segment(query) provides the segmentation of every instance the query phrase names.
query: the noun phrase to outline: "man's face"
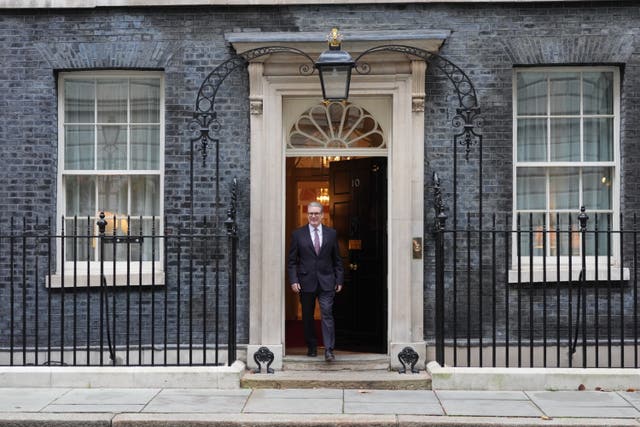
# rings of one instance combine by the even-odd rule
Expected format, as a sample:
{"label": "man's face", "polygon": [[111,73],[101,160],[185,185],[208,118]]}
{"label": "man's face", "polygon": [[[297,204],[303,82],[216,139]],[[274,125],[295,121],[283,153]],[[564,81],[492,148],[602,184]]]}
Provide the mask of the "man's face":
{"label": "man's face", "polygon": [[320,225],[322,221],[323,215],[322,210],[318,207],[309,207],[308,209],[308,213],[309,223],[314,227],[316,227]]}

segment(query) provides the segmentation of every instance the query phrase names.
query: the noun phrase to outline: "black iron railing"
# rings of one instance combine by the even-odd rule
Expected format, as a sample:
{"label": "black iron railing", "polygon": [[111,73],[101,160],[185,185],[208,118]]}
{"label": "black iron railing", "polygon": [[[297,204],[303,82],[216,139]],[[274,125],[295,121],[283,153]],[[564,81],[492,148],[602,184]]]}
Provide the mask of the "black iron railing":
{"label": "black iron railing", "polygon": [[436,359],[442,364],[453,366],[562,367],[639,367],[638,275],[637,271],[639,251],[636,215],[615,218],[609,213],[583,212],[546,214],[536,219],[534,214],[468,215],[450,227],[436,193],[436,225],[434,229],[435,331]]}
{"label": "black iron railing", "polygon": [[225,221],[206,219],[182,226],[155,218],[108,217],[94,218],[63,218],[55,233],[53,221],[43,222],[12,218],[0,226],[0,365],[213,365],[234,363],[236,356],[236,278],[237,238],[234,206]]}

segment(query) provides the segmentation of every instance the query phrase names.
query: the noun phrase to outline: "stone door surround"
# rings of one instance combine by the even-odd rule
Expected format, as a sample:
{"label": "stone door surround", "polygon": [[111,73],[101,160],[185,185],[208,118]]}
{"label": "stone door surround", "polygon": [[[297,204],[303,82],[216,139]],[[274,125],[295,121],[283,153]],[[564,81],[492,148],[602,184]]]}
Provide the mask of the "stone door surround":
{"label": "stone door surround", "polygon": [[[412,237],[423,237],[424,173],[424,90],[426,63],[401,54],[383,52],[362,58],[370,65],[371,71],[366,75],[353,74],[350,94],[360,96],[389,96],[392,101],[390,145],[387,150],[388,164],[388,333],[388,353],[391,368],[400,366],[397,355],[404,347],[410,346],[419,353],[419,366],[424,369],[426,352],[423,329],[423,261],[412,257]],[[249,64],[251,148],[250,197],[250,317],[247,365],[254,368],[253,354],[264,345],[275,354],[273,368],[281,369],[284,353],[284,308],[286,241],[285,230],[285,130],[283,124],[283,98],[299,96],[321,96],[317,74],[302,76],[299,71],[304,58],[283,54],[275,54],[258,58]],[[343,48],[355,56],[371,47],[389,44],[401,44],[437,52],[448,35],[449,31],[422,31],[352,32],[344,31]],[[321,33],[229,33],[225,36],[239,54],[255,48],[271,46],[287,46],[302,50],[315,59],[326,46],[326,35]]]}

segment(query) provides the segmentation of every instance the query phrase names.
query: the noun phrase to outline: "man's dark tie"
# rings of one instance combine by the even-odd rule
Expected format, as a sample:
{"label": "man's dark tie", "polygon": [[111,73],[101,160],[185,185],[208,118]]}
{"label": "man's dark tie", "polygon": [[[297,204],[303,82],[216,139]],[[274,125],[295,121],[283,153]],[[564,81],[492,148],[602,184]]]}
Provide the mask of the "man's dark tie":
{"label": "man's dark tie", "polygon": [[316,226],[314,229],[314,248],[317,256],[318,254],[319,256],[320,249],[320,245],[319,238],[318,229]]}

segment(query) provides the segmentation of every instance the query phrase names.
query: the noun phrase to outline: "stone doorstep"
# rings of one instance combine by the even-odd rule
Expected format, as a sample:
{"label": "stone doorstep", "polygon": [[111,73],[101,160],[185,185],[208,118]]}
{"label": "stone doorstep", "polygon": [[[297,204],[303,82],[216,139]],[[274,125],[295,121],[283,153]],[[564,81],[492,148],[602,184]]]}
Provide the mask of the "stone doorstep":
{"label": "stone doorstep", "polygon": [[557,391],[578,390],[582,384],[585,390],[594,390],[598,388],[608,391],[624,391],[630,389],[640,390],[640,370],[636,369],[610,368],[495,368],[485,367],[481,368],[443,367],[434,361],[427,364],[427,371],[432,379],[432,389],[437,390],[496,390],[511,391],[534,390],[550,390]]}
{"label": "stone doorstep", "polygon": [[239,388],[241,375],[245,372],[245,363],[237,361],[230,366],[199,366],[159,367],[129,366],[81,367],[57,366],[53,367],[39,366],[0,367],[0,384],[4,387],[42,387],[65,388],[204,388],[235,389]]}
{"label": "stone doorstep", "polygon": [[385,370],[333,371],[315,371],[277,371],[273,374],[246,372],[241,379],[240,383],[242,388],[267,388],[276,389],[299,388],[320,388],[353,389],[405,390],[420,390],[431,389],[431,378],[425,371],[415,374],[401,374],[397,372]]}
{"label": "stone doorstep", "polygon": [[389,370],[389,358],[385,355],[383,356],[375,354],[357,354],[353,355],[337,354],[337,358],[334,362],[330,363],[325,362],[322,352],[318,356],[314,358],[303,355],[284,356],[283,361],[283,371],[338,371],[343,370],[358,371]]}

